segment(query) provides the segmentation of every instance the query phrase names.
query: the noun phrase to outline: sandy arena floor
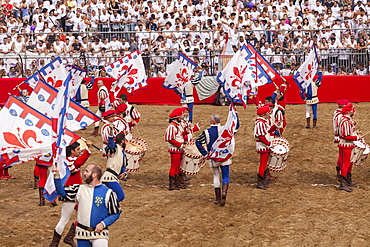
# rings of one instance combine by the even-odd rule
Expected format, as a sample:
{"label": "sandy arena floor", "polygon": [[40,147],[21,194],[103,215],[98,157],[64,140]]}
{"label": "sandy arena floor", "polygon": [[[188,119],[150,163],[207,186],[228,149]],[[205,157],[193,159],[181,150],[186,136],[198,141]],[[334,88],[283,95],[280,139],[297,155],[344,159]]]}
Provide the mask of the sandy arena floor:
{"label": "sandy arena floor", "polygon": [[[175,191],[168,191],[168,171],[170,161],[166,143],[163,138],[168,121],[168,115],[176,106],[156,106],[138,105],[137,109],[142,113],[142,119],[134,135],[143,138],[149,145],[140,170],[131,174],[131,179],[121,182],[127,197],[121,204],[123,211],[120,219],[110,228],[111,232],[110,246],[284,246],[357,247],[370,246],[369,202],[370,180],[369,165],[354,168],[353,179],[359,186],[351,193],[338,190],[338,183],[335,179],[335,168],[338,150],[333,142],[332,116],[337,104],[319,104],[319,112],[318,129],[305,129],[305,105],[287,105],[287,129],[283,136],[290,142],[291,149],[287,167],[265,192],[255,188],[259,157],[255,151],[255,142],[253,136],[254,121],[256,117],[254,104],[244,110],[238,105],[241,127],[236,136],[236,147],[231,168],[231,180],[226,207],[221,207],[213,204],[214,196],[211,171],[207,164],[191,181],[191,186],[185,190]],[[48,246],[51,240],[54,228],[59,219],[61,203],[54,207],[48,206],[38,207],[38,191],[32,189],[33,181],[33,161],[28,163],[15,165],[9,172],[18,179],[0,181],[0,211],[2,216],[0,223],[0,246]],[[228,106],[195,105],[194,122],[202,122],[202,130],[208,127],[210,113],[220,113],[224,125],[228,111]],[[364,133],[369,132],[370,110],[370,103],[355,104],[357,112],[354,118],[358,121],[358,129]],[[96,163],[105,168],[105,160],[95,149],[87,164]],[[91,137],[93,125],[86,130],[77,132],[82,136],[98,144],[102,143],[100,137]]]}

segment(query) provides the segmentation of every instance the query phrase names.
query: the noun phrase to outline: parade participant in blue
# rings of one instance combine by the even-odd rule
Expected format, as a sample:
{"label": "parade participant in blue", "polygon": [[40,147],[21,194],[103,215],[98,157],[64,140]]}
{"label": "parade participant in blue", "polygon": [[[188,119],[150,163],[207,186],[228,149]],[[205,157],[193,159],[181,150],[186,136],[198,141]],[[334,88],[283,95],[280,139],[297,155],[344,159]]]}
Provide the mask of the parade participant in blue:
{"label": "parade participant in blue", "polygon": [[[216,204],[220,204],[220,206],[224,206],[226,202],[226,198],[230,181],[229,175],[230,165],[232,162],[231,158],[230,158],[224,162],[217,162],[211,159],[208,160],[208,163],[212,170],[213,176],[213,182],[216,199],[214,202]],[[203,156],[208,156],[213,144],[218,138],[221,132],[222,128],[220,124],[220,116],[217,114],[212,114],[210,117],[210,128],[206,129],[196,140],[195,144]],[[220,178],[221,180],[220,171],[222,176],[222,196],[221,193],[221,187]],[[239,120],[237,123],[236,130],[239,126]],[[235,144],[234,138],[232,138],[232,143]],[[205,149],[203,145],[206,145],[206,149]]]}
{"label": "parade participant in blue", "polygon": [[318,79],[310,82],[305,90],[306,91],[301,91],[300,94],[301,98],[306,102],[306,119],[307,123],[306,128],[310,128],[310,122],[311,116],[310,112],[312,108],[313,124],[313,128],[317,128],[317,112],[319,100],[318,95],[318,89],[321,85],[322,77],[322,72],[318,72],[317,74],[319,75]]}
{"label": "parade participant in blue", "polygon": [[[312,48],[307,58],[303,64],[299,68],[293,78],[300,90],[300,95],[306,103],[306,119],[307,123],[306,128],[310,128],[310,121],[311,117],[310,112],[312,108],[313,122],[313,128],[317,128],[317,111],[319,99],[317,93],[318,89],[321,85],[322,77],[322,72],[318,71],[319,64],[319,60],[314,45]],[[314,79],[317,74],[318,77],[315,81]]]}
{"label": "parade participant in blue", "polygon": [[183,89],[183,93],[180,94],[181,98],[180,103],[181,103],[183,107],[185,107],[189,108],[188,115],[185,119],[192,123],[193,119],[193,107],[194,103],[193,90],[194,86],[192,81],[188,81],[185,85]]}
{"label": "parade participant in blue", "polygon": [[110,188],[117,194],[117,198],[120,203],[125,197],[124,191],[118,181],[120,179],[125,178],[126,171],[127,161],[124,151],[125,145],[125,135],[121,133],[114,136],[114,125],[110,123],[110,134],[108,138],[108,144],[106,148],[105,152],[108,156],[107,157],[107,161],[106,170],[103,175],[101,180],[103,184]]}
{"label": "parade participant in blue", "polygon": [[20,87],[20,85],[17,85],[16,88],[17,89],[19,90],[19,95],[20,96],[16,97],[24,103],[27,103],[29,99],[30,95],[29,97],[29,91],[27,89],[23,89],[23,91]]}
{"label": "parade participant in blue", "polygon": [[[338,143],[340,142],[339,131],[340,133],[339,125],[341,121],[343,115],[342,110],[343,107],[349,103],[351,102],[347,99],[337,100],[338,107],[334,112],[333,119],[334,139],[334,143]],[[336,179],[339,181],[340,181],[340,172],[342,164],[342,158],[343,154],[342,153],[342,149],[339,149],[339,154],[337,163],[336,167],[337,175]]]}
{"label": "parade participant in blue", "polygon": [[78,205],[76,228],[76,232],[77,246],[82,247],[101,246],[108,247],[109,232],[108,227],[114,223],[119,218],[121,213],[121,209],[118,202],[116,193],[109,188],[101,184],[102,170],[98,165],[88,165],[84,173],[84,180],[86,184],[77,184],[71,187],[67,190],[64,188],[58,172],[54,172],[54,180],[57,192],[63,198],[68,198],[68,200],[75,201]]}

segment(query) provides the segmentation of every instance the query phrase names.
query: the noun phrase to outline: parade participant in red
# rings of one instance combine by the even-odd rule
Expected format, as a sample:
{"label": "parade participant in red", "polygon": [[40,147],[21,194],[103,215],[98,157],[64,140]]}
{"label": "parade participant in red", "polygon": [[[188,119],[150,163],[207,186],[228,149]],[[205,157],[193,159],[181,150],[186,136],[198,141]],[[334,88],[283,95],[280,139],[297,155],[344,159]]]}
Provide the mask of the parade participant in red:
{"label": "parade participant in red", "polygon": [[182,122],[184,118],[184,108],[176,108],[169,116],[170,122],[166,130],[165,136],[165,140],[169,143],[168,146],[168,151],[171,157],[171,166],[169,172],[169,190],[177,190],[186,188],[186,186],[182,180],[182,177],[179,176],[180,172],[180,164],[183,151],[183,146],[188,140],[188,136],[183,127]]}
{"label": "parade participant in red", "polygon": [[[103,143],[103,153],[105,149],[105,148],[108,144],[108,140],[110,135],[110,126],[112,123],[114,127],[114,122],[116,114],[115,110],[110,110],[103,113],[103,119],[107,121],[105,123],[102,127],[101,131],[101,135]],[[113,136],[116,136],[119,132],[120,131],[116,128],[114,128]]]}
{"label": "parade participant in red", "polygon": [[271,126],[269,118],[270,118],[270,106],[264,106],[257,109],[257,114],[260,116],[255,120],[254,134],[256,142],[256,150],[259,155],[260,153],[260,161],[259,170],[257,176],[257,188],[265,190],[267,189],[266,184],[270,183],[266,177],[267,163],[270,151],[270,147],[273,133],[276,129],[276,125]]}
{"label": "parade participant in red", "polygon": [[284,82],[278,87],[276,87],[276,91],[273,93],[272,97],[274,102],[275,102],[279,105],[284,109],[286,108],[286,100],[285,95],[287,90],[288,84],[287,86],[286,81],[284,78]]}
{"label": "parade participant in red", "polygon": [[269,96],[265,98],[265,105],[269,106],[271,109],[271,123],[274,124],[278,122],[282,123],[282,125],[277,127],[279,128],[277,130],[274,134],[276,136],[281,136],[285,129],[286,125],[285,109],[280,105],[273,101],[273,97]]}
{"label": "parade participant in red", "polygon": [[[102,80],[98,80],[97,84],[98,86],[98,91],[97,95],[98,99],[98,105],[99,107],[97,112],[96,113],[97,116],[101,117],[105,111],[109,109],[106,109],[107,101],[108,100],[109,102],[109,96],[107,88],[104,85],[104,81]],[[99,126],[100,122],[98,120],[95,124],[94,133],[93,131],[92,135],[98,135]]]}
{"label": "parade participant in red", "polygon": [[[79,142],[75,142],[66,148],[66,162],[70,171],[70,175],[63,188],[67,191],[74,185],[83,183],[81,172],[80,170],[81,168],[90,156],[91,152],[89,150],[92,146],[91,141],[86,141],[87,148],[85,150],[81,151]],[[49,247],[58,246],[63,232],[66,225],[70,219],[76,204],[73,198],[64,197],[61,212],[61,217],[59,221],[54,230],[54,235]],[[74,240],[76,226],[72,223],[70,230],[66,236],[63,241],[67,244],[71,246],[76,246]]]}
{"label": "parade participant in red", "polygon": [[0,180],[14,179],[16,178],[10,175],[9,174],[9,167],[7,168],[0,168]]}
{"label": "parade participant in red", "polygon": [[136,108],[128,103],[128,98],[126,94],[121,94],[118,99],[114,100],[112,104],[113,107],[116,108],[120,105],[124,104],[127,106],[125,119],[128,124],[129,124],[130,128],[134,127],[135,126],[139,123],[141,115],[140,114]]}
{"label": "parade participant in red", "polygon": [[[51,155],[49,156],[43,156],[39,158],[35,159],[36,160],[36,164],[34,170],[35,182],[34,187],[36,187],[36,189],[39,189],[39,206],[44,206],[45,204],[45,199],[43,195],[44,188],[47,180],[48,170],[48,168],[52,166],[53,158],[52,160]],[[53,206],[57,206],[56,202],[52,202],[51,205]]]}
{"label": "parade participant in red", "polygon": [[[339,135],[339,124],[343,115],[342,112],[342,108],[349,103],[350,103],[349,100],[345,99],[343,99],[337,101],[338,107],[334,112],[333,119],[334,139],[334,143],[339,143],[340,140]],[[342,161],[342,153],[340,148],[339,150],[339,154],[336,168],[337,174],[336,180],[340,181],[340,173]]]}
{"label": "parade participant in red", "polygon": [[355,112],[354,106],[350,102],[342,108],[342,113],[343,115],[339,124],[339,138],[340,138],[338,146],[341,153],[342,164],[341,166],[340,185],[339,189],[344,190],[351,193],[353,189],[348,186],[355,187],[357,186],[352,183],[352,168],[350,162],[352,151],[354,147],[353,141],[356,141],[362,138],[356,134],[355,123],[352,119],[352,117]]}
{"label": "parade participant in red", "polygon": [[118,106],[115,111],[117,115],[116,116],[113,123],[116,128],[118,129],[119,133],[123,133],[125,135],[125,139],[129,141],[130,140],[132,139],[132,133],[130,128],[128,124],[125,119],[127,106],[126,104],[122,104]]}

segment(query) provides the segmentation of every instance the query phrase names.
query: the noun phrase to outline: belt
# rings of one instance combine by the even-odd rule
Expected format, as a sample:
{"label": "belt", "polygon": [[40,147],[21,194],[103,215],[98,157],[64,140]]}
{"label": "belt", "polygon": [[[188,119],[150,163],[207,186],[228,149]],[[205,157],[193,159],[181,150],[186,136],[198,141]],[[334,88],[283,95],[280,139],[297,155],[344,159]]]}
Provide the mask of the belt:
{"label": "belt", "polygon": [[77,225],[79,227],[83,229],[91,232],[95,231],[96,227],[88,227],[84,225],[83,225],[78,222]]}
{"label": "belt", "polygon": [[110,168],[108,168],[105,170],[111,173],[117,177],[119,177],[119,176],[115,171]]}
{"label": "belt", "polygon": [[75,101],[78,101],[76,102],[84,101],[88,101],[88,99],[80,99]]}

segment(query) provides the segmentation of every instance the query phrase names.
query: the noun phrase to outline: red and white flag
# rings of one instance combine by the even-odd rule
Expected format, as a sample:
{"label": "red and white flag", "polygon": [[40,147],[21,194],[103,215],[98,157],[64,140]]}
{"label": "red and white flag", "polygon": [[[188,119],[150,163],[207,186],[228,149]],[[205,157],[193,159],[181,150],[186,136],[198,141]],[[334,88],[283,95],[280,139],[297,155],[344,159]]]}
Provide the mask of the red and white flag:
{"label": "red and white flag", "polygon": [[[39,111],[43,114],[47,116],[51,117],[53,110],[55,106],[58,94],[58,90],[57,90],[43,81],[39,81],[32,92],[28,101],[27,104]],[[69,104],[68,113],[66,120],[66,125],[68,129],[72,131],[76,131],[86,127],[95,122],[101,120],[100,118],[90,111],[79,104],[72,100],[71,100]]]}
{"label": "red and white flag", "polygon": [[[32,160],[36,158],[52,152],[52,123],[51,119],[29,106],[19,100],[11,95],[5,105],[0,112],[0,134],[0,167],[7,167]],[[67,129],[65,139],[68,144],[74,142],[80,137]]]}
{"label": "red and white flag", "polygon": [[192,74],[193,76],[193,71],[198,65],[192,60],[182,53],[179,53],[177,60],[175,61],[171,71],[169,73],[165,79],[163,85],[166,88],[175,90],[178,94],[182,95],[184,92],[184,88],[186,84],[190,81]]}
{"label": "red and white flag", "polygon": [[70,98],[74,98],[81,84],[82,80],[86,77],[87,73],[87,71],[83,69],[70,65],[66,65],[67,70],[68,70],[71,72],[72,78],[70,82],[71,92]]}
{"label": "red and white flag", "polygon": [[220,85],[224,86],[224,91],[230,101],[237,103],[242,103],[245,109],[247,105],[248,96],[248,92],[257,79],[257,74],[256,55],[250,52],[246,49],[241,48],[233,57],[222,71],[218,74],[217,79]]}
{"label": "red and white flag", "polygon": [[235,133],[238,123],[238,117],[235,106],[231,102],[227,122],[223,127],[217,139],[213,144],[209,153],[208,158],[209,158],[217,162],[224,162],[231,158],[233,154],[235,147],[234,133]]}
{"label": "red and white flag", "polygon": [[141,90],[146,88],[148,86],[147,81],[147,76],[145,73],[145,69],[141,54],[139,50],[137,50],[112,63],[105,67],[104,69],[107,73],[107,74],[117,80],[112,87],[111,91],[113,91],[116,98],[123,86],[127,91],[128,93],[133,94]]}

